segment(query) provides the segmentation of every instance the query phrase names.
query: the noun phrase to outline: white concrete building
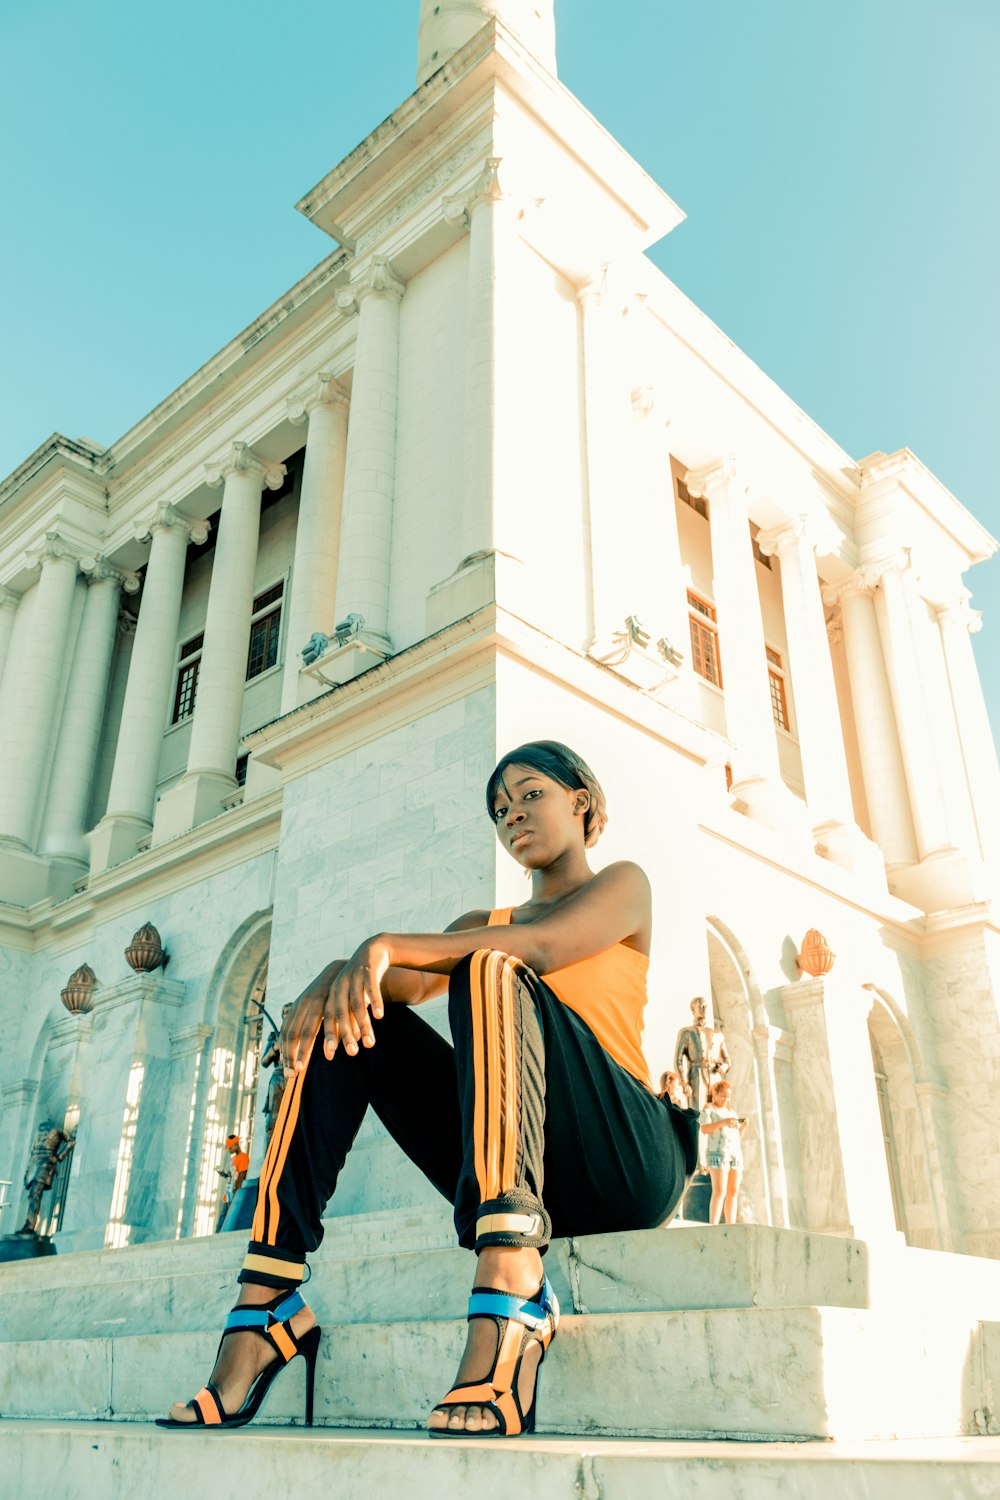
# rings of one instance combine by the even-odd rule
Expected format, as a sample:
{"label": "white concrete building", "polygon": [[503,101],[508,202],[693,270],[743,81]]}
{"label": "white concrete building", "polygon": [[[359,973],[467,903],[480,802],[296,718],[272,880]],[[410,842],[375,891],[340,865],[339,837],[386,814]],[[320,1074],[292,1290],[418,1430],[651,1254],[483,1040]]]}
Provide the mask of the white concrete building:
{"label": "white concrete building", "polygon": [[[331,252],[299,283],[111,448],[54,436],[0,486],[0,1172],[14,1186],[0,1232],[17,1228],[20,1184],[37,1122],[79,1109],[80,1126],[57,1232],[60,1253],[209,1234],[215,1226],[224,1138],[234,1126],[261,1145],[255,1016],[265,985],[273,1014],[323,962],[375,931],[438,928],[463,910],[520,900],[518,872],[498,850],[481,798],[497,754],[526,738],[558,736],[581,750],[605,784],[612,819],[597,859],[637,858],[651,874],[657,907],[646,1048],[654,1074],[668,1065],[692,995],[709,992],[732,1057],[736,1098],[750,1118],[745,1209],[754,1222],[1000,1258],[1000,950],[993,897],[1000,844],[1000,777],[968,634],[978,626],[964,575],[997,544],[911,453],[846,455],[646,259],[683,214],[556,79],[552,3],[421,5],[418,89],[298,203]],[[432,1192],[372,1128],[365,1145],[379,1172],[355,1164],[335,1211],[429,1205]],[[166,975],[133,976],[122,951],[145,921],[157,925],[171,958]],[[826,977],[803,977],[794,961],[808,928],[819,928],[838,957]],[[59,991],[84,962],[97,974],[92,1011],[67,1015]],[[301,650],[315,631],[331,638],[319,660],[303,668]]]}

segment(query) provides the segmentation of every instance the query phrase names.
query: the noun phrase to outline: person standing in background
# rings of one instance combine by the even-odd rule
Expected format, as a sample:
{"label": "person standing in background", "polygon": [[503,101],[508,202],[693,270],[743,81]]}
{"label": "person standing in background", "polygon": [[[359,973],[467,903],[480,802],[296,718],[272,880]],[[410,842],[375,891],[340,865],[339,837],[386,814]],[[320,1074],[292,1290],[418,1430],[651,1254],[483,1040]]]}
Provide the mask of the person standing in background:
{"label": "person standing in background", "polygon": [[738,1117],[730,1106],[731,1086],[726,1081],[719,1081],[711,1089],[708,1104],[701,1114],[701,1132],[707,1139],[707,1161],[712,1184],[709,1218],[711,1224],[719,1224],[724,1211],[726,1224],[736,1223],[738,1196],[743,1167],[742,1138],[748,1123],[746,1117]]}

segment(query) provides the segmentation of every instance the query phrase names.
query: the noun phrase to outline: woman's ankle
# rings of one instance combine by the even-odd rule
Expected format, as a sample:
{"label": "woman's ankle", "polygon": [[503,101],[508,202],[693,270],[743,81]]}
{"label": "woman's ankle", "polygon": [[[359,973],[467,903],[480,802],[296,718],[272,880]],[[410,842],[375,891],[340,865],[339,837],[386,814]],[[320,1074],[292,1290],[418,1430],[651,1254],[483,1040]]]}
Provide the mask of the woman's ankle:
{"label": "woman's ankle", "polygon": [[541,1257],[539,1251],[533,1247],[489,1246],[480,1251],[474,1281],[476,1285],[489,1286],[519,1295],[529,1295],[537,1289],[543,1277]]}

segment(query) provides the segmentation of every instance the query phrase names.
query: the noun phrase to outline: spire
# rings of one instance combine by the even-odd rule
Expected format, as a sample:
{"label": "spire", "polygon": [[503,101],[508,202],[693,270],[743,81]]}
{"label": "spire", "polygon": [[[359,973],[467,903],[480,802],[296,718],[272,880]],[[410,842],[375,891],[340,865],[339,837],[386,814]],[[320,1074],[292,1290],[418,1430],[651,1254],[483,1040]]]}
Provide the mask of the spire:
{"label": "spire", "polygon": [[421,85],[493,17],[503,22],[552,73],[556,73],[554,0],[421,0],[418,51],[417,85]]}

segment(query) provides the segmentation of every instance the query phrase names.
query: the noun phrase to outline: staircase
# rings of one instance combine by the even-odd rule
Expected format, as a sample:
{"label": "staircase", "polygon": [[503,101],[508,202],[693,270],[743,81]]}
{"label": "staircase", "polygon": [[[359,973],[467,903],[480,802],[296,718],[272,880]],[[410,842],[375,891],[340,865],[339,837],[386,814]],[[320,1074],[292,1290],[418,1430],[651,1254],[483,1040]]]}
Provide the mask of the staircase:
{"label": "staircase", "polygon": [[330,1220],[307,1293],[323,1327],[313,1433],[301,1429],[304,1369],[300,1360],[274,1386],[258,1424],[241,1434],[163,1432],[148,1424],[175,1399],[190,1396],[206,1380],[243,1247],[238,1234],[0,1265],[0,1472],[18,1496],[40,1486],[66,1500],[157,1500],[189,1482],[193,1494],[272,1494],[277,1487],[361,1497],[386,1484],[407,1495],[459,1493],[557,1495],[592,1500],[683,1492],[694,1500],[766,1494],[770,1483],[790,1497],[860,1493],[870,1500],[919,1482],[919,1500],[1000,1494],[1000,1426],[992,1411],[1000,1399],[1000,1263],[767,1227],[690,1225],[554,1242],[546,1264],[565,1316],[542,1376],[538,1437],[507,1444],[486,1441],[430,1442],[421,1431],[426,1412],[451,1385],[460,1351],[472,1257],[454,1246],[449,1214],[431,1208]]}

